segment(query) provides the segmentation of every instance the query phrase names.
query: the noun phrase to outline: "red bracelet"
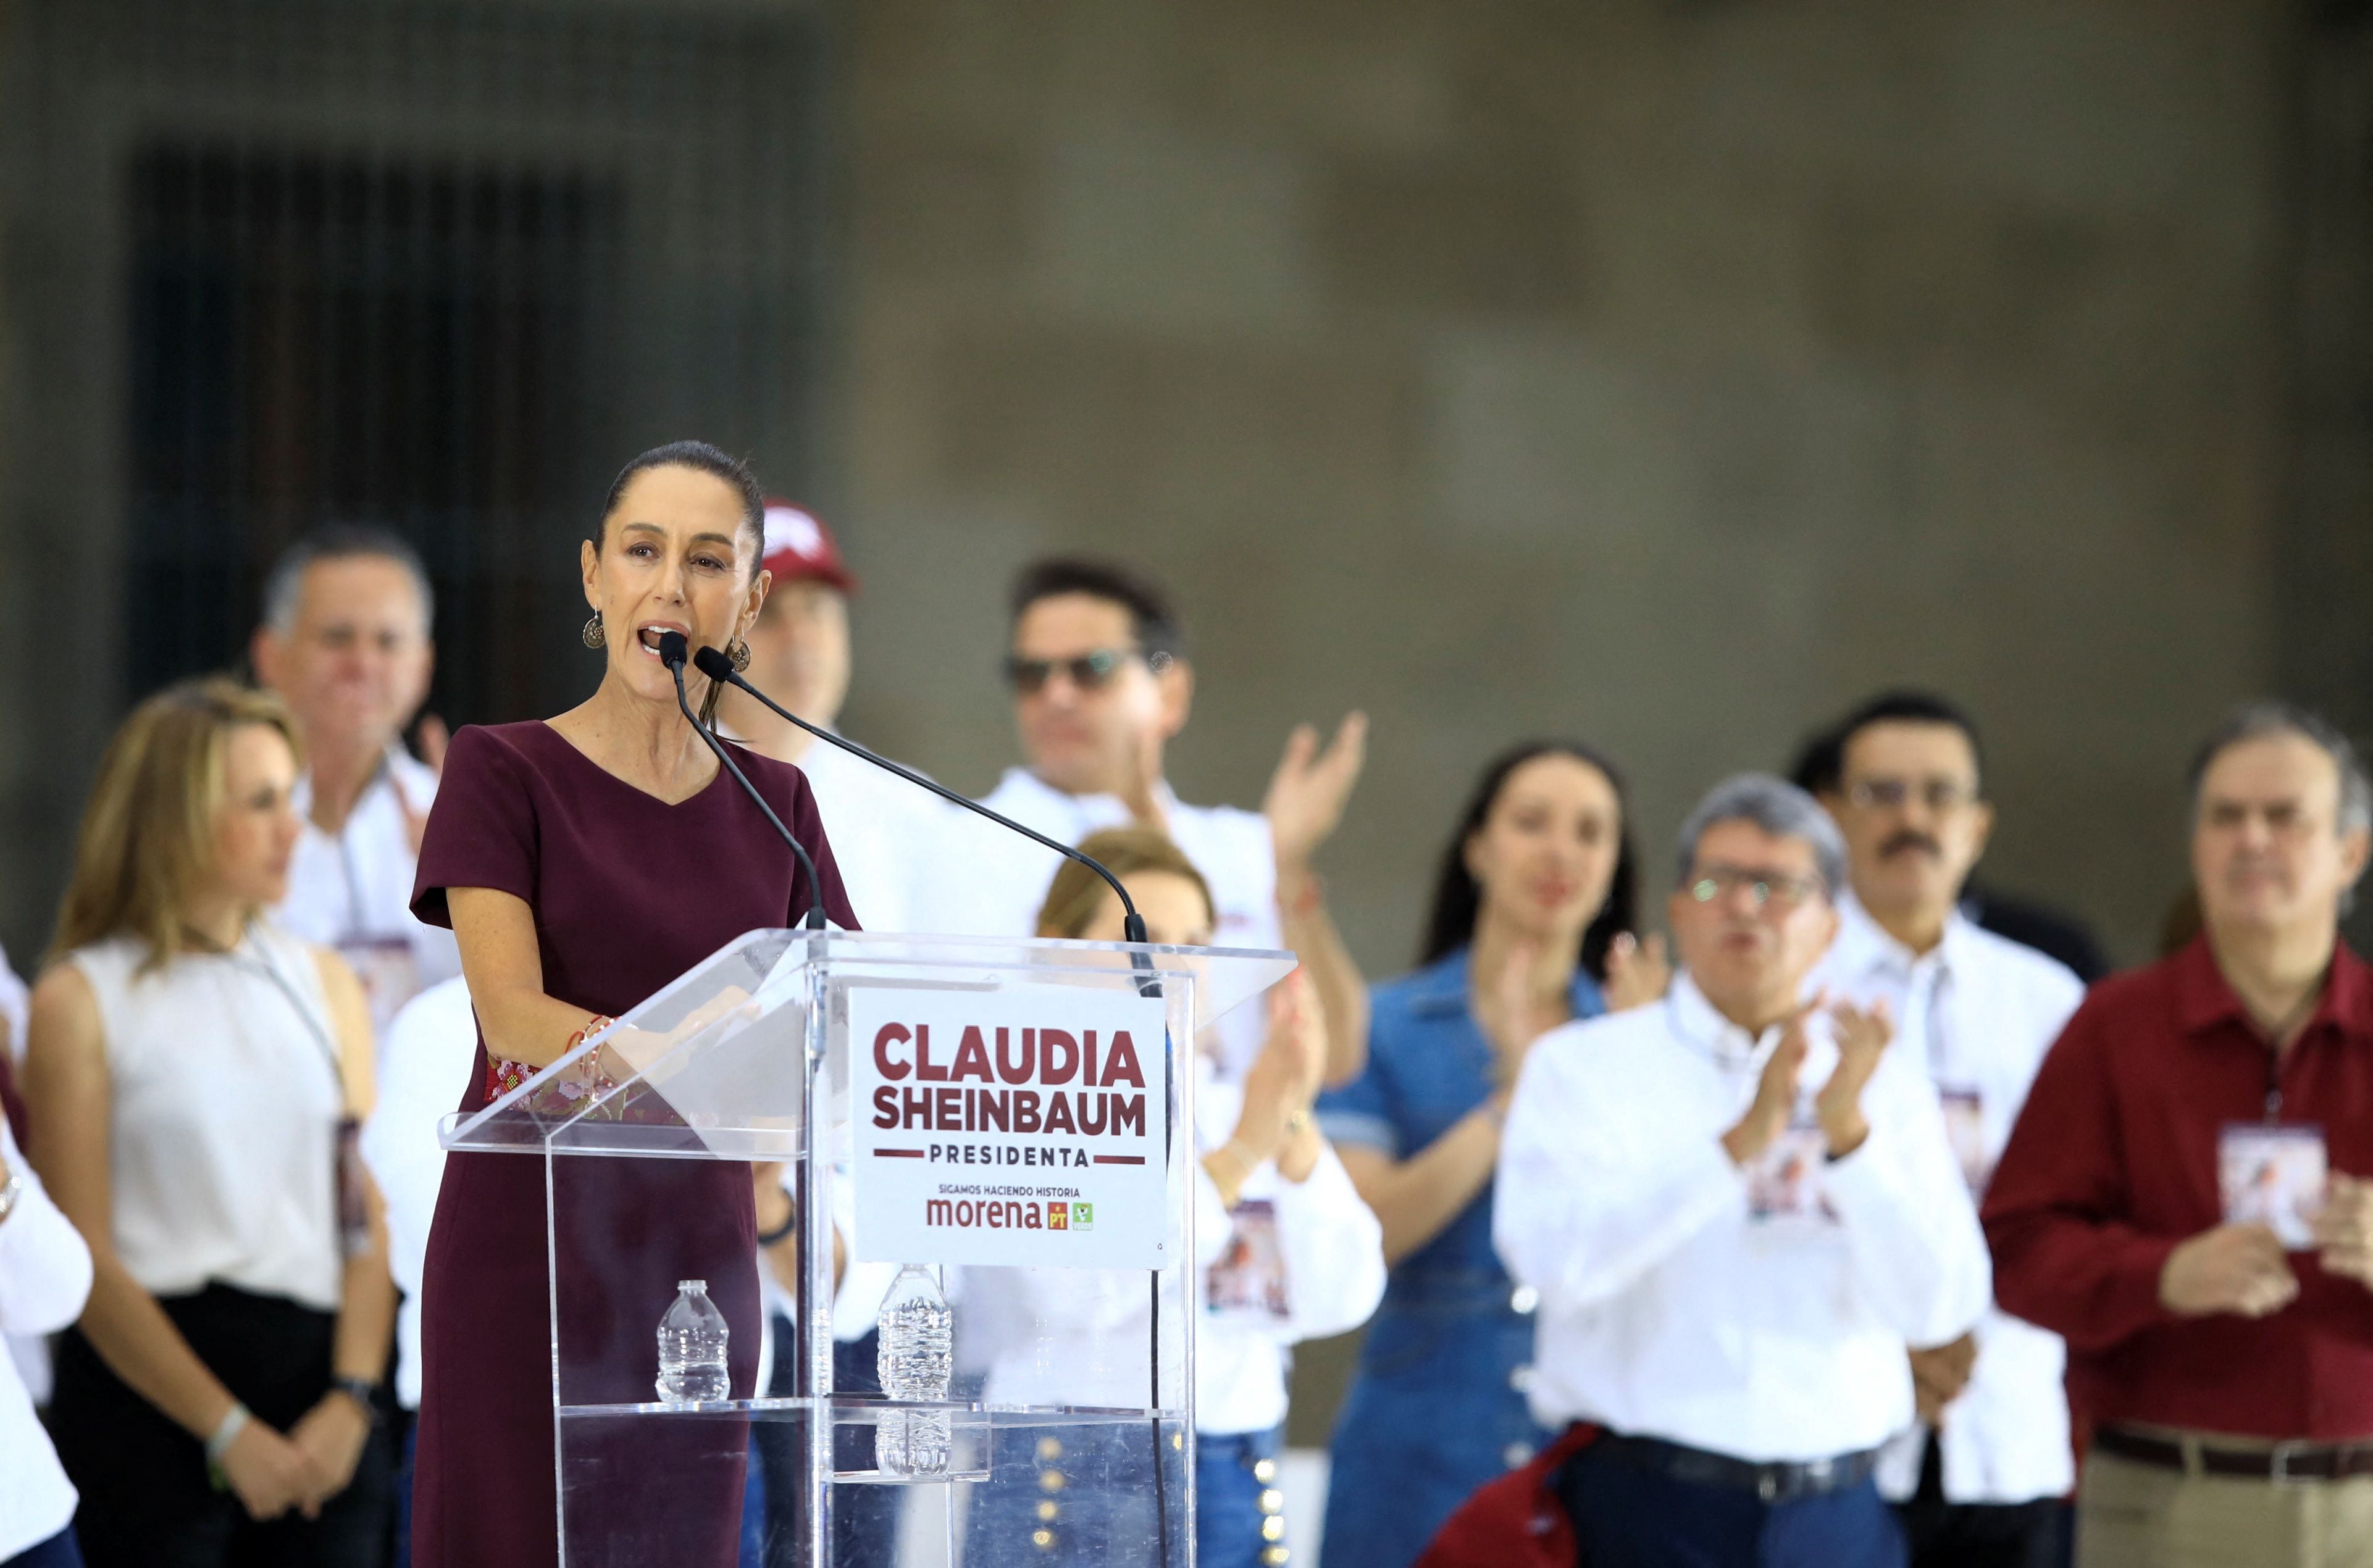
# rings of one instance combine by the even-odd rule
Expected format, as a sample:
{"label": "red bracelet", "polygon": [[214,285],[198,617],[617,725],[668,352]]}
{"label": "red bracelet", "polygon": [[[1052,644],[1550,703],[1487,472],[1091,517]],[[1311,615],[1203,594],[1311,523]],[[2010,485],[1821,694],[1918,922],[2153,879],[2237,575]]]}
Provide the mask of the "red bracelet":
{"label": "red bracelet", "polygon": [[589,1037],[614,1025],[617,1020],[606,1015],[595,1015],[588,1020],[586,1024],[570,1036],[564,1049],[564,1054],[580,1046]]}
{"label": "red bracelet", "polygon": [[1285,912],[1292,917],[1305,918],[1315,912],[1324,900],[1324,880],[1318,874],[1314,871],[1304,873],[1304,886],[1300,895],[1285,907]]}

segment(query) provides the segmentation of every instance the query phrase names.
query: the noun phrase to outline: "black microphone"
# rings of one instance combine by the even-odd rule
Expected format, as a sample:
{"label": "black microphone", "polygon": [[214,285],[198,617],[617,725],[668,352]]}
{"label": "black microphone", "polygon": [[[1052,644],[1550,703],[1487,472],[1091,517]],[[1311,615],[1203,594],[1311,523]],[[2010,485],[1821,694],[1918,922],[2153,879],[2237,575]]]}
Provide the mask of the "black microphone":
{"label": "black microphone", "polygon": [[680,633],[670,629],[660,633],[659,651],[663,663],[672,674],[679,708],[698,735],[792,851],[806,878],[811,894],[811,905],[801,923],[809,929],[823,929],[826,923],[820,880],[811,854],[784,824],[729,754],[723,744],[702,725],[689,704],[684,673],[688,653],[688,640]]}
{"label": "black microphone", "polygon": [[[812,735],[959,806],[1053,850],[1098,875],[1118,897],[1125,911],[1125,939],[1133,943],[1147,944],[1150,940],[1144,922],[1119,879],[1095,858],[1011,819],[869,749],[792,714],[752,685],[724,655],[705,645],[693,655],[694,665],[706,676],[742,691],[779,716]],[[667,657],[665,637],[662,633],[662,658]],[[1159,994],[1158,991],[1145,991],[1144,995]]]}

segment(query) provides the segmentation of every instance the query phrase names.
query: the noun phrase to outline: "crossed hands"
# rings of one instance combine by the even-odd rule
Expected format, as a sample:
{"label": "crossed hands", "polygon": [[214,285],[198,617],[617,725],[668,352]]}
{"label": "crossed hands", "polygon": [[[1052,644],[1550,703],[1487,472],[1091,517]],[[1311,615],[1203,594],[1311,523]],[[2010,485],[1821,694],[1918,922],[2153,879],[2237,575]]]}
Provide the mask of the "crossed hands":
{"label": "crossed hands", "polygon": [[1911,1349],[1908,1353],[1914,1382],[1916,1410],[1919,1419],[1932,1426],[1940,1425],[1946,1407],[1965,1390],[1974,1367],[1978,1351],[1973,1330],[1946,1344],[1927,1349]]}
{"label": "crossed hands", "polygon": [[[2158,1290],[2161,1304],[2179,1316],[2234,1315],[2255,1318],[2280,1311],[2297,1298],[2300,1286],[2283,1241],[2266,1225],[2256,1224],[2226,1224],[2197,1234],[2177,1246],[2162,1266]],[[2324,1204],[2312,1222],[2312,1237],[2323,1272],[2373,1286],[2373,1180],[2335,1173],[2328,1178]]]}
{"label": "crossed hands", "polygon": [[351,1397],[333,1389],[284,1434],[259,1419],[251,1419],[225,1452],[219,1464],[225,1479],[252,1520],[266,1521],[294,1509],[308,1520],[317,1517],[322,1505],[347,1487],[369,1435],[369,1421]]}
{"label": "crossed hands", "polygon": [[1810,1048],[1806,1026],[1812,1015],[1826,1008],[1833,1022],[1839,1062],[1814,1100],[1816,1112],[1830,1158],[1841,1158],[1861,1146],[1869,1134],[1869,1124],[1861,1106],[1863,1092],[1881,1063],[1894,1032],[1884,1003],[1864,1010],[1846,1002],[1829,1004],[1825,993],[1805,1004],[1784,1021],[1783,1035],[1761,1073],[1755,1098],[1740,1121],[1721,1140],[1736,1164],[1746,1166],[1762,1154],[1790,1126],[1798,1095],[1799,1078]]}

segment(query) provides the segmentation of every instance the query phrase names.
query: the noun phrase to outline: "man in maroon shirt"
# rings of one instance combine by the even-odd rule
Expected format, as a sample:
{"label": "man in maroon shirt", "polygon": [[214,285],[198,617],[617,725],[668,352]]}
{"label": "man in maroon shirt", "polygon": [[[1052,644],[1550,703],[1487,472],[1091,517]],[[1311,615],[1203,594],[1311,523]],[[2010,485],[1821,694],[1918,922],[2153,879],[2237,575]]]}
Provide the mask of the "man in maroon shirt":
{"label": "man in maroon shirt", "polygon": [[2367,859],[2373,791],[2344,737],[2316,715],[2277,703],[2240,711],[2212,737],[2194,763],[2192,859],[2204,933],[2173,958],[2097,984],[2046,1059],[1982,1205],[2001,1306],[2067,1339],[2072,1404],[2097,1427],[2079,1495],[2081,1567],[2373,1564],[2373,973],[2337,940],[2338,918]]}

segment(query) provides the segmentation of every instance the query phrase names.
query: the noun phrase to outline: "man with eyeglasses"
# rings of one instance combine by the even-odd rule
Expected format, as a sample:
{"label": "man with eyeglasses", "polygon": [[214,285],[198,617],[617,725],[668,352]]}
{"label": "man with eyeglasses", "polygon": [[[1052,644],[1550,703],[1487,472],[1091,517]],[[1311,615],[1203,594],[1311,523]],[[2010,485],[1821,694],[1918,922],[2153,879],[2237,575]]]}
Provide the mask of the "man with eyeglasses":
{"label": "man with eyeglasses", "polygon": [[1537,1356],[1526,1384],[1537,1420],[1604,1428],[1554,1478],[1584,1562],[1660,1568],[1732,1562],[1778,1568],[1890,1568],[1904,1562],[1900,1530],[1871,1479],[1881,1446],[1913,1420],[1914,1391],[1903,1345],[1949,1342],[1974,1322],[1987,1303],[1988,1268],[1970,1199],[1947,1147],[1935,1097],[1893,1040],[1888,1010],[1822,999],[1808,982],[1836,933],[1846,856],[1836,826],[1812,797],[1775,778],[1749,773],[1717,785],[1684,824],[1667,919],[1682,967],[1663,1003],[1554,1029],[1535,1044],[1514,1093],[1498,1169],[1494,1239],[1513,1275],[1539,1293]]}
{"label": "man with eyeglasses", "polygon": [[[1981,1196],[2044,1055],[2084,995],[2077,977],[2041,953],[1976,926],[1958,906],[1964,884],[1986,846],[1994,817],[1982,795],[1977,727],[1959,707],[1929,693],[1893,691],[1868,701],[1837,726],[1838,775],[1820,796],[1847,843],[1850,891],[1839,900],[1840,932],[1817,977],[1835,994],[1887,1010],[1898,1024],[1894,1052],[1924,1073],[1936,1089],[1952,1150],[1973,1200]],[[1992,1307],[1970,1330],[1946,1342],[1909,1347],[1919,1421],[1881,1455],[1879,1490],[1898,1506],[1914,1568],[2048,1568],[2059,1560],[2065,1497],[2075,1483],[2060,1339]]]}
{"label": "man with eyeglasses", "polygon": [[2285,703],[2254,703],[2210,735],[2192,766],[2191,862],[2204,931],[2172,957],[2096,984],[2047,1056],[1982,1205],[2003,1306],[2066,1337],[2070,1397],[2093,1427],[2077,1506],[2077,1560],[2084,1568],[2359,1568],[2373,1561],[2373,979],[2337,927],[2373,848],[2373,787],[2348,740],[2320,716]]}
{"label": "man with eyeglasses", "polygon": [[[1134,820],[1167,833],[1209,880],[1216,909],[1216,945],[1292,949],[1303,960],[1327,1022],[1329,1085],[1355,1076],[1364,1055],[1367,994],[1328,912],[1312,857],[1338,824],[1364,760],[1365,716],[1350,714],[1325,749],[1309,725],[1294,730],[1259,812],[1181,804],[1163,779],[1165,748],[1186,726],[1195,690],[1178,619],[1163,590],[1131,571],[1105,562],[1053,557],[1025,566],[1012,588],[1011,647],[1005,665],[1025,765],[1009,770],[984,804],[1067,843]],[[978,929],[992,935],[1028,935],[1060,857],[983,822],[959,823]],[[1223,1071],[1240,1076],[1264,1043],[1257,1008],[1222,1022]]]}

